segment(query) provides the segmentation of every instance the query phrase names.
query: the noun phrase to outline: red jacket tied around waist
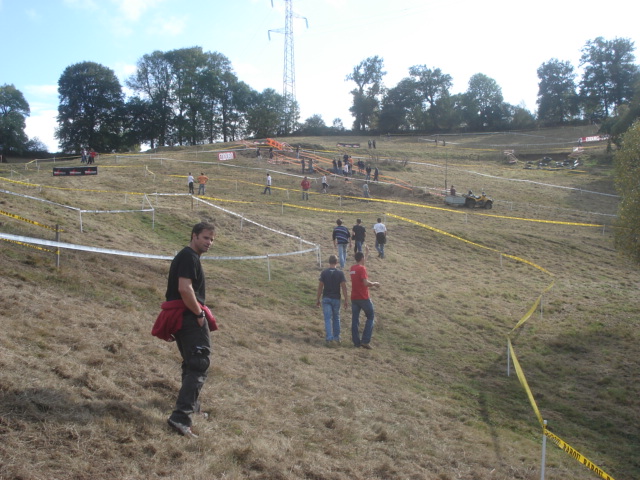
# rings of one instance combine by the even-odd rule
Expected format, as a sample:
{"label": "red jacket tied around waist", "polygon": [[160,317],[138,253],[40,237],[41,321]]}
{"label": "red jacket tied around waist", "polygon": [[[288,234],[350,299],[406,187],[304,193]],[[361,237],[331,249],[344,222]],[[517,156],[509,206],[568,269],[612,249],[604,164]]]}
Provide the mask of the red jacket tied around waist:
{"label": "red jacket tied around waist", "polygon": [[[166,341],[175,341],[174,334],[181,329],[183,320],[183,315],[187,308],[182,299],[177,300],[166,301],[161,304],[161,311],[156,320],[152,329],[152,335]],[[200,306],[205,313],[205,317],[208,323],[210,332],[218,329],[215,317],[207,306],[201,304]]]}

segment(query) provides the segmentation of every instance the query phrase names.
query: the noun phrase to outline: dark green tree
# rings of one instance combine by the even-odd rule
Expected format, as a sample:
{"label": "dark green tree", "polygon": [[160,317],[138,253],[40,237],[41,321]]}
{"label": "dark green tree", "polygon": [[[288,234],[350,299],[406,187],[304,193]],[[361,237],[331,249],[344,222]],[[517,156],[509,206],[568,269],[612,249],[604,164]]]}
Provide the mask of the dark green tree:
{"label": "dark green tree", "polygon": [[122,148],[122,135],[123,125],[122,120],[124,103],[122,90],[119,80],[111,69],[93,62],[83,62],[69,66],[65,69],[58,82],[59,102],[56,135],[64,152],[78,152],[84,145],[104,153]]}
{"label": "dark green tree", "polygon": [[540,123],[547,126],[560,125],[572,120],[579,114],[579,97],[576,90],[574,67],[568,62],[552,59],[540,66],[537,71],[539,81],[538,100],[537,98],[538,110],[537,115]]}
{"label": "dark green tree", "polygon": [[387,73],[383,71],[383,59],[376,56],[365,59],[359,63],[353,70],[351,74],[347,75],[346,80],[356,82],[356,88],[350,92],[353,96],[353,104],[350,110],[354,118],[354,130],[360,132],[372,128],[376,123],[376,117],[379,105],[379,97],[383,92],[382,77]]}
{"label": "dark green tree", "polygon": [[327,135],[329,130],[321,115],[315,114],[305,120],[301,125],[299,129],[299,133],[305,135],[316,136]]}
{"label": "dark green tree", "polygon": [[149,117],[153,122],[149,130],[152,136],[151,143],[152,149],[155,145],[162,146],[166,145],[172,135],[174,111],[174,90],[171,64],[162,51],[154,51],[153,53],[144,55],[137,63],[136,73],[127,80],[126,84],[136,92],[142,94],[149,102],[151,110]]}
{"label": "dark green tree", "polygon": [[637,263],[640,263],[640,121],[636,121],[622,137],[621,148],[615,155],[615,178],[617,190],[621,197],[616,225],[615,236],[616,247],[630,257]]}
{"label": "dark green tree", "polygon": [[6,84],[0,87],[0,150],[5,156],[10,153],[14,153],[21,154],[27,147],[28,138],[25,132],[26,124],[26,119],[30,114],[30,108],[28,103],[20,90],[16,89],[14,85]]}
{"label": "dark green tree", "polygon": [[442,100],[449,96],[449,90],[453,83],[452,76],[445,74],[438,68],[432,69],[424,65],[416,65],[409,68],[410,75],[415,81],[416,89],[420,96],[422,105],[422,109],[427,115],[423,124],[417,127],[422,130],[437,130],[441,128],[440,119],[444,115]]}
{"label": "dark green tree", "polygon": [[421,96],[418,92],[417,82],[413,79],[408,77],[403,79],[394,87],[389,89],[384,96],[380,113],[379,126],[379,130],[384,133],[395,132],[405,132],[420,129],[424,122],[424,113],[421,108],[422,102]]}
{"label": "dark green tree", "polygon": [[500,87],[495,80],[481,73],[472,76],[469,81],[467,91],[464,93],[462,103],[462,111],[463,117],[472,131],[484,131],[499,130],[506,127],[505,117],[506,113],[504,107],[502,91]]}
{"label": "dark green tree", "polygon": [[285,99],[273,89],[266,89],[260,93],[253,91],[252,100],[247,112],[247,133],[257,138],[265,138],[278,135],[280,129],[283,124],[284,106]]}
{"label": "dark green tree", "polygon": [[635,63],[634,42],[629,39],[619,38],[612,40],[606,40],[600,36],[595,39],[588,41],[583,48],[580,65],[583,69],[583,74],[580,86],[580,95],[587,115],[595,119],[603,119],[613,115],[618,107],[632,98],[634,85],[638,77],[638,67]]}

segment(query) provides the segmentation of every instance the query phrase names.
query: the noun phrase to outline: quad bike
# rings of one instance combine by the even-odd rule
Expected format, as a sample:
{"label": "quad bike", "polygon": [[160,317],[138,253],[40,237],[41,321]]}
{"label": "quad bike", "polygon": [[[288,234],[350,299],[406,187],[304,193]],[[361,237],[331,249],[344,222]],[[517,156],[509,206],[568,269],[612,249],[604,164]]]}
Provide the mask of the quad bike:
{"label": "quad bike", "polygon": [[480,208],[491,209],[493,205],[493,201],[492,198],[486,196],[486,195],[483,191],[480,196],[475,195],[470,190],[469,193],[463,196],[465,199],[464,207],[471,208],[477,207]]}

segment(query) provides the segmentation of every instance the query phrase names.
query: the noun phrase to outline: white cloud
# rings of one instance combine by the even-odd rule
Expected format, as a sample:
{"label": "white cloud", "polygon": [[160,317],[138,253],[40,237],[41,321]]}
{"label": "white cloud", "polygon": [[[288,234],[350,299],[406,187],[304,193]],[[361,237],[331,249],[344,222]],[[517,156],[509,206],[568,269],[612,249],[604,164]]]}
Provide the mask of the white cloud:
{"label": "white cloud", "polygon": [[95,10],[98,8],[97,3],[93,0],[64,0],[64,3],[68,6],[74,8],[78,8],[88,10]]}
{"label": "white cloud", "polygon": [[46,145],[49,151],[53,153],[59,151],[59,147],[58,140],[55,138],[54,133],[57,126],[57,120],[56,122],[57,110],[41,110],[37,114],[27,118],[25,131],[29,138],[32,139],[37,138]]}
{"label": "white cloud", "polygon": [[149,33],[162,36],[177,36],[181,34],[185,31],[187,23],[187,16],[177,17],[178,16],[165,17],[160,17],[155,17],[148,30]]}
{"label": "white cloud", "polygon": [[136,22],[149,10],[163,2],[165,0],[112,0],[113,3],[117,5],[117,7],[124,16],[126,20]]}
{"label": "white cloud", "polygon": [[28,85],[24,88],[24,92],[30,95],[42,97],[57,96],[58,90],[57,92],[58,86],[54,84],[48,85]]}
{"label": "white cloud", "polygon": [[[34,22],[38,22],[42,19],[42,15],[34,8],[30,8],[25,11],[25,12],[28,18]],[[0,7],[1,9],[1,5],[0,3]]]}

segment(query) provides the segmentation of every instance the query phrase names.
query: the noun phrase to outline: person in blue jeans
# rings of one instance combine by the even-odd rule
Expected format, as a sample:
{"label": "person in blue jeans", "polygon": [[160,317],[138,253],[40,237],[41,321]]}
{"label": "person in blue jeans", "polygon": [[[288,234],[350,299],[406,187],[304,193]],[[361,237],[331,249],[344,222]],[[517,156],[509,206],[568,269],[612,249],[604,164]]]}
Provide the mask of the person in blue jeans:
{"label": "person in blue jeans", "polygon": [[343,269],[345,264],[347,255],[347,251],[351,244],[351,235],[349,230],[343,223],[341,219],[336,219],[337,226],[334,228],[332,236],[333,242],[335,247],[337,247],[340,266],[341,269]]}
{"label": "person in blue jeans", "polygon": [[340,320],[340,314],[341,292],[344,299],[344,304],[345,310],[348,306],[348,301],[345,275],[342,271],[337,269],[338,259],[336,255],[330,255],[328,260],[329,267],[321,272],[317,292],[317,306],[322,305],[325,328],[325,335],[326,345],[330,347],[341,343],[340,335],[341,327]]}
{"label": "person in blue jeans", "polygon": [[378,218],[376,223],[373,227],[376,237],[375,247],[378,252],[378,258],[384,258],[384,249],[387,239],[387,230],[385,224],[382,223],[381,218]]}
{"label": "person in blue jeans", "polygon": [[[380,286],[379,282],[371,282],[368,277],[367,271],[364,265],[365,261],[365,256],[363,252],[357,252],[355,255],[356,264],[350,268],[350,275],[352,287],[351,292],[352,316],[352,340],[355,347],[361,347],[367,349],[372,349],[371,340],[374,324],[374,307],[369,294],[369,287],[376,288]],[[359,318],[361,311],[365,311],[366,321],[362,335],[360,337],[359,328]]]}

